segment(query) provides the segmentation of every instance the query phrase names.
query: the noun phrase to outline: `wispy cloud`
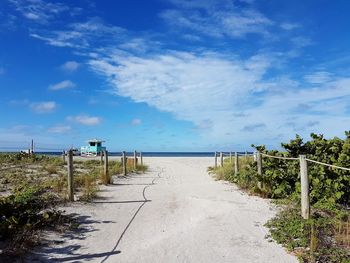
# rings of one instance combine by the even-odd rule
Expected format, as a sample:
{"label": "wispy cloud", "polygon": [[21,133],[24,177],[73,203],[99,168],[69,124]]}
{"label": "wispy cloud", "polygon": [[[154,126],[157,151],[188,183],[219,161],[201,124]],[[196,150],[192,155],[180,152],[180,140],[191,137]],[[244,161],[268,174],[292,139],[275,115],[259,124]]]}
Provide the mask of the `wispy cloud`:
{"label": "wispy cloud", "polygon": [[44,102],[38,102],[32,103],[31,102],[30,107],[34,112],[39,113],[50,113],[54,111],[57,107],[57,106],[56,102],[52,101],[46,101]]}
{"label": "wispy cloud", "polygon": [[66,5],[62,3],[57,2],[53,3],[47,1],[39,0],[8,0],[22,16],[29,20],[40,23],[46,23],[50,20],[56,18],[60,14],[68,11],[72,12],[73,10]]}
{"label": "wispy cloud", "polygon": [[63,71],[71,73],[75,71],[80,67],[80,63],[79,63],[75,61],[68,61],[66,62],[62,65],[60,67]]}
{"label": "wispy cloud", "polygon": [[142,124],[142,120],[137,118],[136,118],[131,121],[131,125],[136,126],[141,125]]}
{"label": "wispy cloud", "polygon": [[296,29],[301,27],[301,25],[297,23],[284,22],[280,24],[280,27],[283,29],[288,31]]}
{"label": "wispy cloud", "polygon": [[213,37],[223,37],[242,38],[249,34],[269,35],[269,30],[267,29],[275,23],[257,10],[250,6],[244,7],[236,7],[234,2],[228,1],[170,1],[175,5],[175,9],[170,9],[162,12],[161,17],[170,25],[176,28],[190,30],[205,35]]}
{"label": "wispy cloud", "polygon": [[53,84],[49,86],[49,90],[55,91],[60,90],[74,88],[76,86],[72,81],[68,80],[65,80],[58,83],[54,84]]}
{"label": "wispy cloud", "polygon": [[84,49],[88,48],[98,43],[104,43],[108,41],[112,42],[124,38],[125,29],[119,27],[106,24],[99,18],[94,18],[85,22],[75,23],[68,24],[67,28],[63,30],[39,30],[39,32],[33,31],[35,32],[30,33],[30,36],[44,41],[50,45],[60,47],[86,48]]}
{"label": "wispy cloud", "polygon": [[67,125],[57,125],[50,127],[48,130],[48,132],[53,133],[66,133],[70,131],[71,130],[71,126]]}
{"label": "wispy cloud", "polygon": [[331,79],[332,74],[328,72],[324,71],[318,71],[320,72],[315,72],[311,74],[305,76],[304,79],[308,82],[314,84],[321,84],[327,82],[329,82],[332,78]]}
{"label": "wispy cloud", "polygon": [[251,124],[247,125],[242,128],[242,131],[247,132],[254,132],[258,130],[262,130],[267,127],[266,126],[264,123],[258,123],[254,124]]}
{"label": "wispy cloud", "polygon": [[82,114],[82,115],[73,116],[69,116],[66,118],[70,121],[73,121],[80,124],[88,126],[92,126],[99,125],[102,121],[103,120],[99,117],[86,115]]}
{"label": "wispy cloud", "polygon": [[296,46],[294,47],[301,48],[306,47],[314,44],[314,40],[313,42],[310,38],[302,36],[299,36],[291,38],[292,43]]}
{"label": "wispy cloud", "polygon": [[30,101],[27,99],[14,99],[16,100],[10,100],[9,103],[11,106],[26,106],[30,104]]}

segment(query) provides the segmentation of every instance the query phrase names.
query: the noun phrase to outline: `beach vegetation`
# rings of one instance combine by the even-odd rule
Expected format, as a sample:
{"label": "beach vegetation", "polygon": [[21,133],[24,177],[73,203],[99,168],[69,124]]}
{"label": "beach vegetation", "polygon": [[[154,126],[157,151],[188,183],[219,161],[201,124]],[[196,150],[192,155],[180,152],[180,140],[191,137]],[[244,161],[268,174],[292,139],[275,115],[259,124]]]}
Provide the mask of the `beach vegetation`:
{"label": "beach vegetation", "polygon": [[[270,230],[270,236],[298,256],[302,262],[350,262],[350,236],[349,232],[350,216],[350,172],[327,167],[313,163],[308,163],[308,172],[310,187],[311,219],[305,221],[300,215],[300,165],[298,160],[285,160],[269,158],[263,158],[263,171],[261,177],[257,172],[257,165],[252,158],[250,160],[239,157],[239,172],[234,174],[234,163],[226,158],[223,167],[208,168],[216,179],[229,181],[236,184],[250,194],[258,195],[276,200],[284,200],[280,210],[275,218],[266,223]],[[264,145],[254,146],[259,151],[266,154],[283,157],[298,157],[302,154],[313,160],[344,167],[349,167],[350,161],[350,132],[345,132],[345,139],[338,138],[326,139],[323,135],[311,134],[311,140],[306,142],[299,136],[282,145],[284,151],[273,150],[269,152]]]}

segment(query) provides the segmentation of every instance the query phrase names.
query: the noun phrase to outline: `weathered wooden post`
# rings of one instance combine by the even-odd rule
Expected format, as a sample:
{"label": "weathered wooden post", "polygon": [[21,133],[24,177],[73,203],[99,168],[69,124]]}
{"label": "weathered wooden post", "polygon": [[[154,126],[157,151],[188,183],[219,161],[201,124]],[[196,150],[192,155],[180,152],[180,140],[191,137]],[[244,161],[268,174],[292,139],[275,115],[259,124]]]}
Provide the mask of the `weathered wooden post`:
{"label": "weathered wooden post", "polygon": [[33,155],[34,153],[34,141],[32,138],[31,143],[31,147],[30,154]]}
{"label": "weathered wooden post", "polygon": [[140,161],[142,167],[143,165],[143,155],[141,151],[139,155],[140,155]]}
{"label": "weathered wooden post", "polygon": [[300,169],[301,189],[301,214],[304,219],[309,219],[310,217],[310,208],[309,189],[309,180],[308,176],[307,165],[306,157],[305,155],[301,155],[299,156],[300,162]]}
{"label": "weathered wooden post", "polygon": [[235,174],[237,177],[239,169],[239,163],[238,154],[239,153],[235,152]]}
{"label": "weathered wooden post", "polygon": [[100,154],[100,162],[102,166],[103,163],[103,158],[105,151],[101,151]]}
{"label": "weathered wooden post", "polygon": [[256,155],[257,163],[257,171],[260,178],[260,180],[258,186],[261,190],[263,188],[262,173],[262,157],[260,152],[258,151]]}
{"label": "weathered wooden post", "polygon": [[217,152],[214,153],[215,163],[215,168],[217,168]]}
{"label": "weathered wooden post", "polygon": [[70,201],[74,201],[73,184],[73,153],[71,149],[68,152],[67,161],[68,177],[68,181],[67,179],[68,185],[68,200]]}
{"label": "weathered wooden post", "polygon": [[247,161],[248,157],[248,153],[249,152],[245,151],[245,158]]}
{"label": "weathered wooden post", "polygon": [[134,154],[134,170],[137,171],[137,152],[135,149]]}
{"label": "weathered wooden post", "polygon": [[127,162],[126,153],[124,150],[122,153],[123,170],[123,175],[126,176],[127,174]]}
{"label": "weathered wooden post", "polygon": [[223,166],[223,162],[224,164],[223,160],[223,156],[224,158],[223,153],[224,152],[220,152],[220,164],[222,168]]}
{"label": "weathered wooden post", "polygon": [[104,175],[106,179],[106,184],[109,183],[111,183],[111,178],[109,178],[108,163],[108,151],[104,150],[103,152],[104,158]]}
{"label": "weathered wooden post", "polygon": [[66,154],[64,150],[63,149],[62,156],[62,160],[65,165],[66,160],[65,162],[65,156]]}

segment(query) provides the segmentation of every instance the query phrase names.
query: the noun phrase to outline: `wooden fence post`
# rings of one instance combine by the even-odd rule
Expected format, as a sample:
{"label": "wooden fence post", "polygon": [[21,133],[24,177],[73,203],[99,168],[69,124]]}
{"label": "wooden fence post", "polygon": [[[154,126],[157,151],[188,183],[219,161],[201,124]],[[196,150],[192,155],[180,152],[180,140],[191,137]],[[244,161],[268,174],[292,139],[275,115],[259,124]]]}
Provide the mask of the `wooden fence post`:
{"label": "wooden fence post", "polygon": [[214,167],[217,168],[218,168],[218,157],[217,152],[214,152],[214,160],[215,158]]}
{"label": "wooden fence post", "polygon": [[235,175],[237,176],[239,169],[239,165],[238,154],[239,153],[235,152]]}
{"label": "wooden fence post", "polygon": [[141,151],[139,155],[140,157],[140,161],[142,167],[143,165],[143,155]]}
{"label": "wooden fence post", "polygon": [[30,154],[33,155],[34,153],[34,141],[32,138],[31,143],[31,147]]}
{"label": "wooden fence post", "polygon": [[100,152],[100,162],[102,166],[103,163],[103,156],[105,152],[105,151],[106,150]]}
{"label": "wooden fence post", "polygon": [[135,149],[134,154],[134,170],[137,171],[137,152]]}
{"label": "wooden fence post", "polygon": [[127,174],[127,162],[126,153],[124,150],[122,153],[123,171],[123,175],[126,176]]}
{"label": "wooden fence post", "polygon": [[104,158],[104,175],[107,180],[106,179],[106,183],[111,183],[111,178],[109,178],[108,162],[108,151],[104,150],[103,152]]}
{"label": "wooden fence post", "polygon": [[245,151],[245,158],[247,161],[248,157],[248,153],[249,152]]}
{"label": "wooden fence post", "polygon": [[66,163],[65,156],[66,154],[64,150],[63,150],[62,154],[62,158],[64,165]]}
{"label": "wooden fence post", "polygon": [[301,155],[299,156],[300,162],[300,169],[301,189],[301,214],[304,219],[309,219],[310,217],[310,209],[309,190],[309,180],[308,176],[307,165],[306,157],[305,155]]}
{"label": "wooden fence post", "polygon": [[262,157],[260,152],[258,151],[256,156],[257,158],[257,170],[258,174],[260,177],[261,178],[259,182],[258,186],[261,190],[263,188],[262,173]]}
{"label": "wooden fence post", "polygon": [[223,156],[224,158],[223,152],[220,152],[220,164],[222,168],[224,163],[223,160]]}
{"label": "wooden fence post", "polygon": [[68,153],[67,163],[68,175],[68,200],[70,201],[74,201],[73,184],[73,154],[72,150],[69,150]]}

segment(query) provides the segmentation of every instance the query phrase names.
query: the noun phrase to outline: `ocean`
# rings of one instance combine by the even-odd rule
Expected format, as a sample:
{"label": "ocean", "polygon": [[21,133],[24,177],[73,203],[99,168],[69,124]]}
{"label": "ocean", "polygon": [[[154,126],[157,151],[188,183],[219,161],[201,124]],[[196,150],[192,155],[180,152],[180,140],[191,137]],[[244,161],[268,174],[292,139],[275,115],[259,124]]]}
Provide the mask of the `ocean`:
{"label": "ocean", "polygon": [[[142,152],[143,157],[214,157],[215,152]],[[60,155],[63,153],[61,152],[36,152],[37,154],[52,155]],[[111,156],[122,156],[121,152],[109,152],[108,155]],[[128,156],[132,156],[135,154],[132,152],[127,152],[126,155]],[[223,152],[225,156],[229,155],[229,152]],[[243,155],[246,153],[244,152],[238,152],[238,154]],[[253,152],[248,152],[248,154],[253,154]],[[233,151],[231,155],[234,155]]]}

